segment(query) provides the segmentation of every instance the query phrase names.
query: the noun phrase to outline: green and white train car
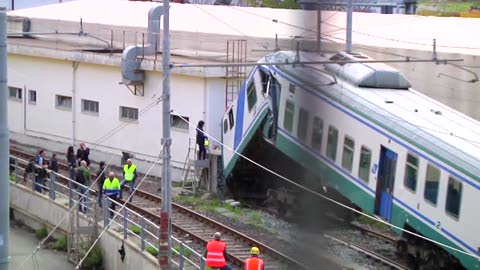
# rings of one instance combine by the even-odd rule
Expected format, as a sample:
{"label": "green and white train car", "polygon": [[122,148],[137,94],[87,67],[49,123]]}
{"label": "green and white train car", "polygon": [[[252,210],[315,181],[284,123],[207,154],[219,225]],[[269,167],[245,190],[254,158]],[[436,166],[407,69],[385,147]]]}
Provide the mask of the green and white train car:
{"label": "green and white train car", "polygon": [[[480,268],[480,236],[477,222],[480,216],[476,207],[480,197],[480,123],[410,88],[410,83],[396,70],[384,64],[359,62],[300,65],[261,65],[254,68],[232,105],[228,108],[222,121],[223,143],[241,154],[257,130],[263,133],[275,147],[318,177],[319,181],[335,189],[367,213],[377,216],[399,227],[414,231],[428,238],[454,248],[441,247],[468,269]],[[366,55],[341,53],[326,55],[303,53],[299,56],[302,61],[333,61],[337,62],[370,60]],[[293,62],[297,56],[294,52],[278,52],[262,58],[261,63]],[[231,150],[223,149],[224,174],[228,175],[233,169],[238,158]],[[437,253],[428,253],[439,265],[446,265]]]}
{"label": "green and white train car", "polygon": [[[395,225],[418,233],[455,249],[441,246],[447,252],[435,259],[439,266],[449,267],[450,256],[454,256],[467,269],[479,268],[480,233],[479,229],[480,215],[476,207],[480,200],[480,123],[410,88],[410,83],[401,73],[389,66],[379,63],[332,63],[328,64],[292,65],[262,65],[254,68],[235,101],[227,110],[222,124],[223,143],[241,153],[263,122],[265,136],[281,151],[318,177],[322,183],[337,190],[364,211],[372,215],[376,215]],[[318,54],[302,53],[299,58],[303,61],[355,61],[370,60],[368,56],[356,53]],[[278,52],[267,56],[259,62],[275,63],[295,60],[296,52]],[[228,176],[238,159],[231,151],[223,149],[224,172]],[[429,260],[438,253],[423,252],[422,260]]]}

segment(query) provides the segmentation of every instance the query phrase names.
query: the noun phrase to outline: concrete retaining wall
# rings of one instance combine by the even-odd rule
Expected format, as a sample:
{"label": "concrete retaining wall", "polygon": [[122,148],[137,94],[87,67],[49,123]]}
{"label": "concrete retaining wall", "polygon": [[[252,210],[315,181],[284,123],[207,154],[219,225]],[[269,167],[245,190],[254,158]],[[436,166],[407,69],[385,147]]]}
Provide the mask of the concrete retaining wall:
{"label": "concrete retaining wall", "polygon": [[[57,224],[61,221],[68,211],[67,199],[58,199],[52,202],[47,196],[31,191],[28,187],[10,182],[10,205],[14,210],[15,219],[23,221],[26,225],[34,229],[42,228],[45,224],[49,231]],[[100,244],[103,253],[104,269],[121,270],[135,269],[150,270],[158,269],[158,264],[156,258],[146,252],[141,252],[139,246],[128,240],[125,243],[126,256],[123,263],[117,250],[121,247],[123,236],[116,232],[109,229],[103,235],[100,240]],[[69,226],[69,217],[66,217],[64,221],[59,225],[57,236],[60,234],[67,234]],[[99,232],[103,231],[103,222],[99,226]]]}

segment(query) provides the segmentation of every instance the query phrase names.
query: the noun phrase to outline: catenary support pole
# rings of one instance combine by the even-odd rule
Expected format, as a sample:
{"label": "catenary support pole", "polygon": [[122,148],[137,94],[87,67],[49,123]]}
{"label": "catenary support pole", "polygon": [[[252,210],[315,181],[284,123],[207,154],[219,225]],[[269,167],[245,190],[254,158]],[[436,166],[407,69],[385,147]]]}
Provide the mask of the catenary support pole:
{"label": "catenary support pole", "polygon": [[346,52],[350,53],[352,50],[352,39],[353,23],[352,19],[353,15],[353,0],[347,0],[347,24],[346,43]]}
{"label": "catenary support pole", "polygon": [[9,209],[9,138],[8,121],[7,112],[8,114],[7,103],[8,98],[7,75],[7,55],[6,24],[6,8],[0,6],[0,270],[9,270]]}
{"label": "catenary support pole", "polygon": [[321,11],[322,13],[320,5],[317,5],[317,52],[320,52],[322,48],[321,47]]}
{"label": "catenary support pole", "polygon": [[171,171],[170,158],[171,160],[170,149],[171,142],[170,127],[170,74],[171,70],[170,63],[170,51],[169,28],[169,0],[164,0],[163,2],[165,10],[163,23],[164,27],[163,45],[162,56],[163,75],[162,90],[162,108],[163,136],[162,141],[163,149],[162,158],[163,162],[162,183],[162,201],[161,214],[160,235],[159,239],[160,243],[159,262],[160,270],[171,269],[171,232]]}

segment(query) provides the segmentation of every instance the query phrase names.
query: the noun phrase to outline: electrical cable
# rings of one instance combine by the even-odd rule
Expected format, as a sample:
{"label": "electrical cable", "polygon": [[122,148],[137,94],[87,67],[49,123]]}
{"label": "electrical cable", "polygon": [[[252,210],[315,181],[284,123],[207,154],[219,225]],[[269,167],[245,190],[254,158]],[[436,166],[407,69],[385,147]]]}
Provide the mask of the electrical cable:
{"label": "electrical cable", "polygon": [[[137,187],[130,191],[130,194],[118,211],[114,211],[114,216],[110,220],[108,225],[104,227],[102,231],[95,240],[89,249],[85,252],[84,256],[78,263],[75,268],[75,270],[79,270],[83,262],[87,257],[91,251],[95,246],[100,239],[110,226],[110,224],[125,207],[129,200],[133,196],[137,189],[138,189],[154,167],[158,162],[163,154],[163,150],[159,156],[152,165],[138,184]],[[108,208],[107,211],[109,211]],[[113,203],[115,202],[110,202]]]}
{"label": "electrical cable", "polygon": [[268,46],[263,44],[255,39],[247,35],[231,25],[224,21],[212,14],[207,11],[198,5],[194,4],[193,6],[194,6],[202,11],[230,28],[239,33],[248,39],[252,40],[263,48],[268,50]]}
{"label": "electrical cable", "polygon": [[[324,199],[344,208],[371,219],[384,224],[388,226],[425,240],[444,247],[463,254],[480,260],[480,256],[475,254],[471,254],[467,252],[429,238],[414,232],[405,229],[378,218],[369,215],[349,206],[343,204],[327,196],[321,194],[315,191],[303,186],[292,180],[262,165],[238,152],[223,143],[214,137],[207,133],[203,131],[206,136],[216,142],[236,155],[243,158],[249,162],[266,171],[278,177],[296,187],[307,192]],[[191,126],[195,128],[195,130],[200,131],[196,126],[181,116],[179,116],[183,121],[187,123]]]}

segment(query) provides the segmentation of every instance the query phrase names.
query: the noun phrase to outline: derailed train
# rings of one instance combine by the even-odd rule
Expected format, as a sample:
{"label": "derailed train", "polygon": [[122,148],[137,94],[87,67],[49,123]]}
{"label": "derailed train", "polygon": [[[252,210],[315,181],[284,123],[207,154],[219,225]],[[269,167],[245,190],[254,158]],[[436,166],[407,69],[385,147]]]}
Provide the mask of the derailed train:
{"label": "derailed train", "polygon": [[[454,248],[441,247],[434,249],[420,250],[417,238],[398,230],[394,230],[405,238],[404,250],[420,262],[433,268],[455,268],[461,266],[470,269],[480,268],[480,236],[478,229],[479,216],[476,206],[478,202],[480,185],[480,123],[410,88],[410,83],[398,70],[381,63],[336,63],[332,62],[370,60],[368,56],[358,53],[317,54],[313,53],[277,52],[262,58],[261,63],[294,62],[299,56],[302,61],[333,61],[327,64],[287,65],[259,65],[253,69],[235,100],[227,110],[222,121],[222,142],[241,154],[258,131],[276,148],[319,178],[323,183],[336,190],[365,212],[379,217],[399,227],[419,234]],[[222,152],[225,176],[230,175],[238,160],[238,156],[224,148]]]}

